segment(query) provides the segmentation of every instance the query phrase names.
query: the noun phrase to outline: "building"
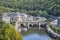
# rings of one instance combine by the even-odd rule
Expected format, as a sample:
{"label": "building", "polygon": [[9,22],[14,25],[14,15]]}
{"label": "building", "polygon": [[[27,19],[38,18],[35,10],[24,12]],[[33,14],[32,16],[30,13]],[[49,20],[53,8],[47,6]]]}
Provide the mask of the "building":
{"label": "building", "polygon": [[57,26],[58,20],[57,19],[51,22],[51,24],[54,24],[52,25]]}
{"label": "building", "polygon": [[8,13],[4,13],[2,16],[2,20],[8,23],[12,23],[15,22],[13,23],[18,22],[22,22],[20,23],[27,21],[43,21],[48,20],[44,17],[36,17],[29,15],[25,13],[14,12],[10,12]]}
{"label": "building", "polygon": [[[9,12],[9,13],[5,13],[2,16],[2,20],[5,21],[6,23],[11,23],[11,22],[22,22],[22,21],[26,21],[29,20],[27,19],[27,14],[24,13],[19,13],[19,12]],[[1,17],[0,17],[1,18]],[[1,20],[1,19],[0,20]]]}
{"label": "building", "polygon": [[8,14],[6,13],[5,12],[3,16],[2,14],[2,21],[5,21],[6,23],[10,23],[10,18]]}
{"label": "building", "polygon": [[57,25],[60,26],[60,17],[58,17],[58,20]]}
{"label": "building", "polygon": [[39,24],[40,25],[39,21],[40,22],[41,20],[41,22],[46,20],[46,18],[44,17],[36,17],[29,15],[25,13],[13,12],[8,12],[10,13],[5,13],[1,16],[3,17],[0,17],[0,21],[2,18],[2,21],[6,21],[4,22],[14,24],[16,30],[19,31],[20,28],[19,28],[22,23],[25,27],[25,25],[28,26],[29,29],[29,22],[32,23],[33,21],[33,25],[35,22],[35,24]]}
{"label": "building", "polygon": [[44,17],[42,17],[36,16],[38,17],[33,17],[33,20],[36,21],[43,21],[48,20]]}
{"label": "building", "polygon": [[11,22],[15,22],[20,21],[20,15],[19,14],[21,13],[17,12],[11,12],[9,13],[10,21]]}
{"label": "building", "polygon": [[51,24],[53,24],[55,26],[60,26],[60,17],[57,17],[56,19],[51,22]]}

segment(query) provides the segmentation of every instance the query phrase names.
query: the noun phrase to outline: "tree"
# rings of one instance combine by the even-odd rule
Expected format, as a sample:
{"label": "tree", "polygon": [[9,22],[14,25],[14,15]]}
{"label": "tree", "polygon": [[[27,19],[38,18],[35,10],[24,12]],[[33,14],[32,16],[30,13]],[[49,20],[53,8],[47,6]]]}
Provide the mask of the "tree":
{"label": "tree", "polygon": [[[36,13],[40,10],[45,11],[49,14],[47,15],[60,16],[60,10],[59,12],[60,8],[60,0],[56,1],[58,0],[0,0],[0,13],[9,12],[15,11],[27,13],[31,14],[29,13],[30,11],[32,15],[33,14],[38,15],[38,13]],[[46,16],[43,14],[42,14],[42,15]],[[35,11],[36,11],[36,12],[35,13]]]}
{"label": "tree", "polygon": [[14,27],[10,24],[8,24],[4,22],[0,22],[0,40],[22,40],[22,35],[15,30]]}

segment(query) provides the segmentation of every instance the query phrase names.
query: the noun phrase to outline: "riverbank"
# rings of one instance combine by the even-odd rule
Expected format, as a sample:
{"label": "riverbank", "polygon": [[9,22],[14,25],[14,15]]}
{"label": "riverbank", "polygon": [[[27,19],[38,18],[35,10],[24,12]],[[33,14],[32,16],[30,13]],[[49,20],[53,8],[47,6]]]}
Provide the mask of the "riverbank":
{"label": "riverbank", "polygon": [[52,30],[49,26],[48,24],[46,27],[46,31],[49,35],[50,36],[56,39],[59,39],[60,40],[60,35]]}
{"label": "riverbank", "polygon": [[50,28],[55,32],[59,34],[60,34],[60,27],[55,27],[54,25],[50,24],[49,23]]}

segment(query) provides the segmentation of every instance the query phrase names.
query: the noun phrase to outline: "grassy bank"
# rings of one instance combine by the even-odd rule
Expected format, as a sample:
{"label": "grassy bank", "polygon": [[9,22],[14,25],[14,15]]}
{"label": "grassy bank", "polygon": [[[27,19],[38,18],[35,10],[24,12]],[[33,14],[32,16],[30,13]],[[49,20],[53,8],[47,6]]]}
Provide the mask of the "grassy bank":
{"label": "grassy bank", "polygon": [[49,24],[50,28],[56,32],[56,33],[60,34],[60,27],[56,27],[50,23]]}

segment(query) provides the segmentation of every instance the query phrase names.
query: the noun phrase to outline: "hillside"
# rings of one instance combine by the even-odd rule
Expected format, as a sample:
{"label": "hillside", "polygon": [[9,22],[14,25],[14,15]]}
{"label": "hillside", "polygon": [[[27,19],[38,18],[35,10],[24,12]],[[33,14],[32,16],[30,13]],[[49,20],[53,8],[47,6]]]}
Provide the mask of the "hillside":
{"label": "hillside", "polygon": [[22,12],[34,15],[34,16],[38,16],[36,15],[41,16],[48,16],[49,15],[60,16],[60,0],[56,1],[58,0],[0,0],[0,14],[6,12],[10,12],[15,11]]}

